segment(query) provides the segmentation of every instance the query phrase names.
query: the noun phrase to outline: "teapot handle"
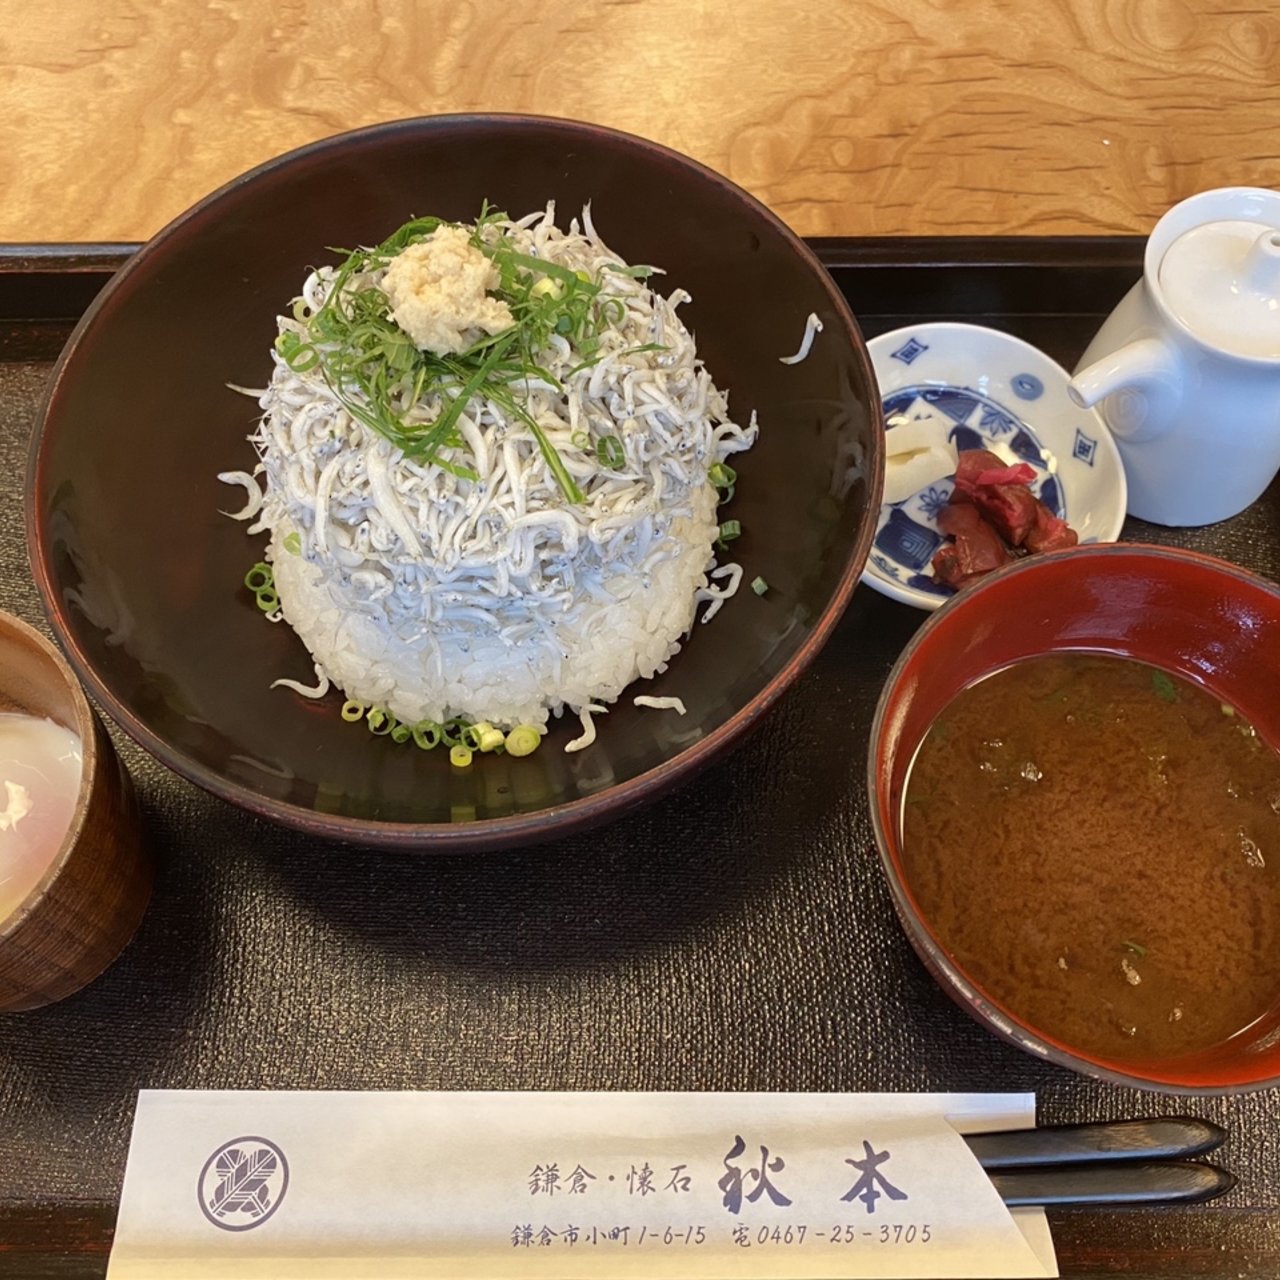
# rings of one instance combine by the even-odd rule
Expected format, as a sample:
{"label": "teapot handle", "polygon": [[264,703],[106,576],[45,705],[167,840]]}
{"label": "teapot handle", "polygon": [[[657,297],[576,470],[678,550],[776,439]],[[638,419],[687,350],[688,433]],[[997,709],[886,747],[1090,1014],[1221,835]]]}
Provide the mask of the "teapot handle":
{"label": "teapot handle", "polygon": [[1116,434],[1133,443],[1156,438],[1171,428],[1184,394],[1180,364],[1173,350],[1159,338],[1147,337],[1131,342],[1076,373],[1068,385],[1070,398],[1083,409],[1102,403],[1098,409],[1108,427]]}

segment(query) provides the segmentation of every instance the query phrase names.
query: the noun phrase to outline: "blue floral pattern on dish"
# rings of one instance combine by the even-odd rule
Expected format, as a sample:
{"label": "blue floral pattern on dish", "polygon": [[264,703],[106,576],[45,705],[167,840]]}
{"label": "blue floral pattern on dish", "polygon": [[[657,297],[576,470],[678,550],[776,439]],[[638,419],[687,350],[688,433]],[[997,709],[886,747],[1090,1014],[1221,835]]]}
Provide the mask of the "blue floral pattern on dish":
{"label": "blue floral pattern on dish", "polygon": [[[882,404],[887,430],[899,422],[940,415],[955,424],[947,434],[957,451],[986,448],[1029,463],[1038,473],[1030,488],[1058,518],[1067,518],[1059,481],[1049,468],[1050,459],[1033,430],[1005,405],[971,388],[932,383],[902,388],[885,397]],[[953,486],[949,478],[934,483],[898,503],[883,505],[870,557],[876,572],[900,585],[942,596],[953,594],[952,589],[935,581],[929,573],[929,561],[945,539],[937,528],[937,515],[948,502]],[[1076,456],[1080,456],[1080,433],[1077,433]]]}
{"label": "blue floral pattern on dish", "polygon": [[1017,424],[1017,420],[1003,410],[993,405],[987,405],[983,407],[979,425],[981,429],[995,435],[999,435],[1015,430]]}
{"label": "blue floral pattern on dish", "polygon": [[917,500],[922,511],[930,520],[935,520],[943,507],[949,503],[952,487],[949,483],[944,485],[932,485],[917,495]]}

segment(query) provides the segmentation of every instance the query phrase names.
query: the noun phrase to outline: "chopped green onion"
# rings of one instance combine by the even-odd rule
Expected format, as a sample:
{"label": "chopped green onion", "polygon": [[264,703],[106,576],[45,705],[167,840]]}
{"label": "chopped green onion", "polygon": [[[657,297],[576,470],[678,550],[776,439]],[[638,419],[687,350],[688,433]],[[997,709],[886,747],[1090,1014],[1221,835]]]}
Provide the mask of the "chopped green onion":
{"label": "chopped green onion", "polygon": [[1138,943],[1126,940],[1122,945],[1140,958],[1147,956],[1148,949],[1144,946]]}
{"label": "chopped green onion", "polygon": [[756,576],[751,583],[751,588],[754,593],[759,596],[763,596],[769,589],[767,581],[761,576]]}
{"label": "chopped green onion", "polygon": [[600,438],[597,442],[596,448],[597,456],[602,466],[609,470],[620,470],[625,464],[625,454],[621,441],[616,437],[609,434]]}
{"label": "chopped green onion", "polygon": [[718,545],[723,546],[741,535],[741,523],[735,519],[724,521],[719,527]]}
{"label": "chopped green onion", "polygon": [[736,471],[727,464],[721,462],[715,464],[708,469],[707,478],[715,488],[732,488],[737,478]]}
{"label": "chopped green onion", "polygon": [[391,733],[397,722],[395,718],[383,709],[377,708],[371,708],[367,714],[366,721],[370,732],[377,736],[385,736]]}
{"label": "chopped green onion", "polygon": [[272,566],[265,562],[258,562],[245,575],[243,581],[245,586],[255,593],[263,589],[273,586],[274,578]]}
{"label": "chopped green onion", "polygon": [[541,740],[541,734],[536,727],[529,725],[518,725],[506,734],[505,747],[507,753],[518,758],[531,754],[538,746]]}
{"label": "chopped green onion", "polygon": [[494,745],[503,741],[503,733],[487,722],[478,722],[474,724],[466,724],[461,731],[461,745],[465,746],[474,752],[483,752],[492,750]]}
{"label": "chopped green onion", "polygon": [[411,741],[420,749],[429,751],[443,744],[449,748],[452,763],[460,767],[468,766],[477,752],[527,756],[538,746],[542,735],[536,727],[527,725],[518,726],[506,734],[488,722],[470,723],[459,717],[444,723],[426,720],[410,725],[400,721],[383,708],[369,706],[350,698],[341,707],[342,720],[349,722],[365,719],[370,732],[376,736],[389,736],[397,745]]}
{"label": "chopped green onion", "polygon": [[576,449],[583,450],[590,448],[591,444],[591,439],[587,432],[579,430],[572,433],[571,438],[571,442]]}
{"label": "chopped green onion", "polygon": [[287,535],[283,542],[284,549],[294,555],[300,555],[302,548],[301,539],[300,535],[296,530]]}
{"label": "chopped green onion", "polygon": [[533,284],[529,291],[530,298],[541,297],[549,297],[553,299],[558,299],[563,296],[564,290],[563,284],[545,275]]}
{"label": "chopped green onion", "polygon": [[1162,700],[1169,703],[1176,701],[1178,697],[1176,687],[1170,676],[1159,670],[1153,671],[1151,679],[1154,690],[1157,696]]}
{"label": "chopped green onion", "polygon": [[472,745],[474,750],[482,752],[489,752],[494,750],[505,741],[503,732],[487,722],[480,722],[473,726],[471,732],[475,742],[467,744]]}
{"label": "chopped green onion", "polygon": [[295,332],[287,330],[276,338],[275,348],[292,371],[300,373],[309,371],[320,364],[321,355],[314,345],[306,342]]}
{"label": "chopped green onion", "polygon": [[273,587],[269,587],[259,590],[256,594],[256,600],[258,608],[265,613],[269,613],[275,610],[279,605],[279,598]]}

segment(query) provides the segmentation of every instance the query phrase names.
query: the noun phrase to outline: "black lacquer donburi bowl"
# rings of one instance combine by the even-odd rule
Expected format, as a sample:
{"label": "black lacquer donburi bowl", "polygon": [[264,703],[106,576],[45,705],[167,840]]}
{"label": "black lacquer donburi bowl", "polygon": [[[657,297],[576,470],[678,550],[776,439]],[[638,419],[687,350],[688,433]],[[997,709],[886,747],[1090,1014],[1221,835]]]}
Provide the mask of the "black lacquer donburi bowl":
{"label": "black lacquer donburi bowl", "polygon": [[[860,334],[839,292],[804,244],[753,198],[710,170],[655,144],[594,126],[527,116],[455,116],[403,121],[338,136],[271,161],[222,188],[157,234],[103,291],[75,331],[54,373],[32,444],[27,520],[33,568],[52,626],[78,674],[121,726],[172,769],[229,801],[310,832],[372,844],[428,848],[489,847],[529,842],[613,816],[645,803],[712,760],[772,706],[816,654],[848,601],[867,555],[880,493],[883,445],[875,383]],[[415,214],[471,221],[485,200],[518,216],[555,199],[562,225],[590,200],[596,229],[622,257],[665,268],[659,287],[693,294],[682,313],[717,384],[728,389],[735,417],[759,413],[760,443],[740,459],[732,514],[744,528],[733,557],[770,586],[763,597],[743,589],[643,692],[682,697],[686,716],[634,708],[627,693],[601,721],[595,746],[570,756],[562,748],[578,727],[562,721],[531,758],[479,757],[469,770],[452,769],[446,755],[378,739],[339,718],[337,693],[315,702],[267,686],[280,675],[311,682],[312,662],[288,627],[267,625],[240,582],[263,545],[218,511],[240,505],[237,493],[217,481],[219,471],[251,468],[255,404],[227,386],[264,383],[278,314],[331,247],[375,243]],[[825,323],[808,359],[793,366],[778,359],[796,350],[811,311]]]}

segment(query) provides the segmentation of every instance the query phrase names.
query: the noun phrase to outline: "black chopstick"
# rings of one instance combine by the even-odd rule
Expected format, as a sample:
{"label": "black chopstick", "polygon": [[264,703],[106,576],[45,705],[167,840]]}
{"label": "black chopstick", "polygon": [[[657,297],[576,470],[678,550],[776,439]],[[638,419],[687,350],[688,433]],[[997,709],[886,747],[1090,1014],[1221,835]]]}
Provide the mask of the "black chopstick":
{"label": "black chopstick", "polygon": [[1146,1203],[1200,1203],[1229,1191],[1236,1183],[1234,1176],[1214,1166],[1185,1159],[1215,1149],[1227,1138],[1226,1130],[1208,1121],[1185,1117],[1161,1118],[965,1135],[965,1140],[1007,1205],[1014,1207],[1037,1205],[1116,1205]]}
{"label": "black chopstick", "polygon": [[1213,1150],[1227,1138],[1226,1129],[1207,1121],[1182,1116],[1070,1126],[1050,1127],[966,1135],[964,1139],[984,1169],[1005,1169],[1082,1162],[1099,1162],[1134,1159],[1152,1160],[1189,1157]]}
{"label": "black chopstick", "polygon": [[990,1179],[1007,1206],[1128,1205],[1147,1203],[1200,1203],[1225,1193],[1237,1184],[1234,1176],[1212,1165],[1185,1161],[1137,1161],[1122,1163],[1084,1164],[1003,1170],[990,1173]]}

